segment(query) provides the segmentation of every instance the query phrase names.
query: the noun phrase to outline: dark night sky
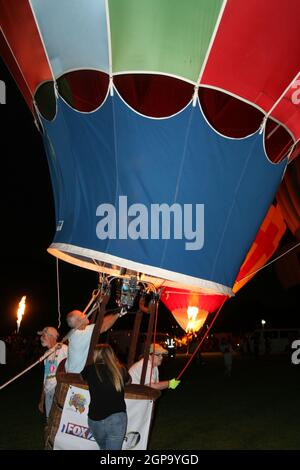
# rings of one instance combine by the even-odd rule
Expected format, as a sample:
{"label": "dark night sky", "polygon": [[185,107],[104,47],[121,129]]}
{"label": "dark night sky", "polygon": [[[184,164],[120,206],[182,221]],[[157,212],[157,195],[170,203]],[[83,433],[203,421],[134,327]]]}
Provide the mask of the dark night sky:
{"label": "dark night sky", "polygon": [[[1,62],[0,67],[0,79],[5,80],[7,91],[7,104],[0,106],[1,118],[1,216],[0,329],[0,336],[7,334],[15,329],[15,314],[18,302],[23,294],[28,296],[28,309],[22,325],[22,331],[30,334],[46,324],[57,325],[56,280],[56,260],[46,252],[54,234],[54,211],[52,191],[47,164],[40,135],[34,124],[32,116],[15,84]],[[246,285],[236,297],[227,302],[216,325],[217,331],[250,330],[260,326],[260,319],[265,318],[269,326],[300,326],[299,316],[300,290],[296,286],[286,291],[282,288],[276,275],[275,268],[272,266],[265,269]],[[61,309],[64,314],[71,308],[83,308],[97,284],[97,274],[65,263],[60,262],[61,291]],[[161,310],[161,328],[168,328],[171,316],[167,311]],[[282,244],[288,241],[297,242],[288,231]]]}

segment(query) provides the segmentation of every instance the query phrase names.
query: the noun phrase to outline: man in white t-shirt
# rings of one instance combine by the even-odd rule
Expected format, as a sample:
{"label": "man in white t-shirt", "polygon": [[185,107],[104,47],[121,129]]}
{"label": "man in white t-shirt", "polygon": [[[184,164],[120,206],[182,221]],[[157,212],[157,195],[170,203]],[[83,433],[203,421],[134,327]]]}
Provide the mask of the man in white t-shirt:
{"label": "man in white t-shirt", "polygon": [[[68,356],[65,365],[66,372],[71,373],[80,373],[84,368],[87,358],[91,339],[95,324],[90,324],[84,313],[78,310],[73,310],[67,314],[67,323],[70,328],[75,329],[71,333],[69,340]],[[111,328],[115,322],[121,315],[119,314],[105,315],[100,332],[101,334]]]}
{"label": "man in white t-shirt", "polygon": [[[45,406],[46,416],[48,419],[51,408],[57,382],[56,379],[56,374],[59,363],[67,357],[67,353],[68,349],[67,346],[62,344],[60,347],[44,360],[44,373],[43,388],[38,407],[43,414]],[[46,327],[42,330],[37,333],[42,337],[40,338],[42,346],[48,349],[52,348],[57,344],[57,340],[59,335],[58,331],[53,327]]]}
{"label": "man in white t-shirt", "polygon": [[[161,346],[160,344],[156,343],[152,343],[150,347],[150,351],[148,363],[146,373],[145,380],[145,384],[151,387],[156,389],[161,390],[168,388],[175,389],[180,382],[174,378],[170,380],[164,381],[159,381],[159,372],[158,368],[162,363],[164,357],[168,355],[168,351]],[[132,379],[132,384],[140,384],[143,366],[144,358],[143,358],[137,362],[130,367],[129,372]]]}

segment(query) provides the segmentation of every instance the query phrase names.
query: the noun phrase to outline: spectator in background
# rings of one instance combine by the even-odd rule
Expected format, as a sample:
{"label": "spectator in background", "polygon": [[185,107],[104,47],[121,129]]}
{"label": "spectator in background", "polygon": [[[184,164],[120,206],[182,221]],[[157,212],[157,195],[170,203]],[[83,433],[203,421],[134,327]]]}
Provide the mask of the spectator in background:
{"label": "spectator in background", "polygon": [[232,372],[232,368],[233,350],[231,343],[225,338],[222,338],[220,345],[220,349],[223,354],[225,370],[225,376],[230,377]]}
{"label": "spectator in background", "polygon": [[[189,351],[192,355],[193,354],[198,346],[200,340],[197,335],[198,334],[194,333],[191,340],[190,339],[189,347]],[[200,350],[199,348],[195,356],[195,362],[196,364],[201,366],[205,365],[205,363],[202,357],[202,355]]]}

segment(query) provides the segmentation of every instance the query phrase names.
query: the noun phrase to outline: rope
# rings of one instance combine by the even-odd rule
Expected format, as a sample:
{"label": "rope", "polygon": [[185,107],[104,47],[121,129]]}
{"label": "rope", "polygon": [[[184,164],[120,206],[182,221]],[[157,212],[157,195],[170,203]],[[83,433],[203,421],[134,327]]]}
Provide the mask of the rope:
{"label": "rope", "polygon": [[[52,348],[50,349],[42,356],[36,361],[4,384],[0,386],[0,390],[1,390],[14,381],[23,375],[37,365],[43,361],[58,349],[59,349],[61,344],[65,343],[75,331],[79,329],[85,321],[93,312],[99,306],[96,304],[80,323],[77,327],[71,330],[65,335],[63,339]],[[99,290],[93,292],[91,299],[83,312],[85,314],[90,307],[93,302],[95,301],[99,294]]]}
{"label": "rope", "polygon": [[[153,340],[154,346],[156,342],[157,327],[158,313],[158,305],[159,301],[157,299],[156,303],[156,307],[155,320],[154,327]],[[151,363],[150,376],[150,386],[151,388],[152,380],[152,373],[154,365],[154,361],[155,345],[153,350]]]}
{"label": "rope", "polygon": [[219,315],[225,302],[228,298],[229,297],[225,297],[223,301],[215,315],[215,316],[208,329],[203,336],[196,348],[187,362],[181,371],[178,375],[176,380],[179,380],[185,371],[188,367],[200,348],[207,335],[210,331],[212,327]]}
{"label": "rope", "polygon": [[[260,271],[267,267],[289,253],[295,249],[300,246],[300,242],[295,245],[282,254],[272,260],[256,270],[246,275],[237,282],[239,282],[249,277],[254,275]],[[167,294],[186,295],[192,294],[196,296],[199,296],[204,295],[199,292],[191,291],[187,292],[177,291],[169,291],[167,290],[163,293]]]}
{"label": "rope", "polygon": [[60,293],[60,288],[59,269],[59,260],[60,259],[56,258],[56,271],[57,289],[57,301],[58,319],[58,330],[60,329],[61,325],[61,312]]}
{"label": "rope", "polygon": [[248,274],[241,279],[240,278],[239,282],[249,277],[254,275],[263,269],[267,267],[281,258],[287,254],[291,251],[292,251],[299,246],[300,246],[300,242],[296,244],[296,245],[289,249],[288,250],[271,261],[255,271],[252,272]]}

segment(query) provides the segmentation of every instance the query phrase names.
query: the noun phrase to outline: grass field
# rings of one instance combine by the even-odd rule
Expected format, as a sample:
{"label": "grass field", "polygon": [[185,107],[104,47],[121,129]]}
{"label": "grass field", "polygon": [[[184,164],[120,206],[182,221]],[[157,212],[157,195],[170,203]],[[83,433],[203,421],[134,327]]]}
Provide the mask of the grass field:
{"label": "grass field", "polygon": [[[184,375],[181,383],[176,390],[166,390],[156,405],[155,416],[149,446],[152,450],[226,449],[300,449],[300,366],[291,365],[290,356],[277,356],[253,358],[234,356],[232,378],[224,377],[222,356],[218,354],[203,355],[206,364],[202,367],[192,363]],[[0,392],[0,415],[1,419],[0,438],[0,449],[43,449],[43,419],[37,410],[37,404],[40,390],[42,371],[38,367]],[[187,358],[179,357],[161,367],[161,377],[170,378],[180,371]],[[5,366],[1,366],[1,384],[9,374]]]}

